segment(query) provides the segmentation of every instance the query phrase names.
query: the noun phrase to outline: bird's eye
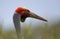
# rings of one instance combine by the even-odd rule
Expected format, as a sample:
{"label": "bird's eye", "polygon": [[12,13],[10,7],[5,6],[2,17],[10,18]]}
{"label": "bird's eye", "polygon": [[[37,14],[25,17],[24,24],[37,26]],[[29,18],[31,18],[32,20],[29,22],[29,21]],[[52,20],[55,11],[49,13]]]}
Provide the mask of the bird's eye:
{"label": "bird's eye", "polygon": [[25,9],[20,12],[24,13],[28,13],[31,12],[27,9]]}
{"label": "bird's eye", "polygon": [[31,11],[27,10],[25,11],[29,12]]}
{"label": "bird's eye", "polygon": [[24,11],[27,13],[31,12],[27,9]]}

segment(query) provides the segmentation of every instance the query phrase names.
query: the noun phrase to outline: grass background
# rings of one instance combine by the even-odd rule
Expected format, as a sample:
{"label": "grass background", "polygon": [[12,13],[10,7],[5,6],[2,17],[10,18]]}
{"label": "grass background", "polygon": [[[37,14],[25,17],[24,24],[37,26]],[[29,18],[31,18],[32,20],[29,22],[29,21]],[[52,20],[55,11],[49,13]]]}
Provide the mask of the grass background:
{"label": "grass background", "polygon": [[[30,27],[31,25],[27,27],[28,26],[24,25],[25,27],[22,28],[22,32],[24,36],[24,39],[60,39],[60,22],[55,22],[57,23],[53,23],[53,24],[49,26],[48,24],[44,25],[44,28],[43,25],[37,25],[36,27],[32,28]],[[13,29],[9,29],[5,31],[3,31],[2,24],[0,24],[0,39],[17,39],[16,31]]]}

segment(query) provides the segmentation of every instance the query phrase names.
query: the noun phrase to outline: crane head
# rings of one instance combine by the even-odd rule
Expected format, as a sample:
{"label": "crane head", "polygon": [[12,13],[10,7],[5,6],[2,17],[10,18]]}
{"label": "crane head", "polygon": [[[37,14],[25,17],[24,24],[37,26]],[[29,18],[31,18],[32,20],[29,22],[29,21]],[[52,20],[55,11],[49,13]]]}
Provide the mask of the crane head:
{"label": "crane head", "polygon": [[14,11],[20,15],[20,21],[23,22],[24,22],[27,17],[29,17],[37,19],[44,21],[48,22],[47,21],[47,20],[35,14],[29,10],[25,8],[19,7]]}

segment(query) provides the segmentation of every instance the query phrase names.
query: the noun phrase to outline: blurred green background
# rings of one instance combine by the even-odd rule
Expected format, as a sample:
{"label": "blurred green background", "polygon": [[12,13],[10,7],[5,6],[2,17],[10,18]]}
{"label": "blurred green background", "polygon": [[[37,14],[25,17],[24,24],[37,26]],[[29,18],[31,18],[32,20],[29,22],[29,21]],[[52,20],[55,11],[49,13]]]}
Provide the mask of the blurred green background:
{"label": "blurred green background", "polygon": [[[32,26],[30,25],[32,25],[31,23],[28,27],[25,23],[23,26],[25,27],[22,27],[22,31],[24,39],[60,39],[60,20],[58,23],[57,21],[51,25],[47,24],[49,23],[44,23],[44,25],[42,24],[37,25],[37,26],[32,28]],[[0,24],[0,39],[17,39],[17,37],[15,29],[13,29],[3,30],[2,26],[3,26],[1,22]],[[10,25],[9,24],[9,26],[10,26]]]}

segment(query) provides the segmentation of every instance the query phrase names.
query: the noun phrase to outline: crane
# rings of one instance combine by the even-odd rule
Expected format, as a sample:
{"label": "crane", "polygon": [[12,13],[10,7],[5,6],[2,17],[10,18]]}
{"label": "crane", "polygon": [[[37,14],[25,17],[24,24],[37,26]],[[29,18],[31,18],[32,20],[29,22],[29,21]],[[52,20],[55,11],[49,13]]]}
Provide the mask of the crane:
{"label": "crane", "polygon": [[21,36],[22,36],[21,33],[21,26],[20,22],[23,22],[27,19],[25,18],[31,17],[29,18],[33,18],[47,22],[47,20],[43,18],[40,16],[39,16],[27,9],[22,7],[18,7],[18,9],[17,7],[14,13],[13,18],[14,27],[15,27],[18,39],[22,39]]}

